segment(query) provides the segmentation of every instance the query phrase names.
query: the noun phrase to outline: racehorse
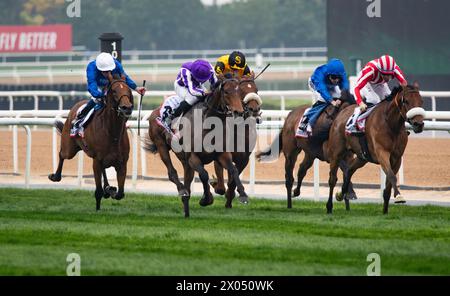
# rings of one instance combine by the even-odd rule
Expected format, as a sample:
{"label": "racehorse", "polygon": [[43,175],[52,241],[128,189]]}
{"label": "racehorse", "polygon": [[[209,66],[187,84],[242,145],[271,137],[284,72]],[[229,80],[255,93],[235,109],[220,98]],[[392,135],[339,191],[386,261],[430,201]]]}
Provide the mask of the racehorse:
{"label": "racehorse", "polygon": [[[242,77],[239,82],[239,93],[245,110],[244,119],[251,118],[255,119],[257,124],[260,119],[262,101],[258,94],[258,89],[255,82],[254,74],[250,77]],[[239,152],[236,151],[232,152],[233,161],[235,164],[239,174],[244,170],[248,163],[252,151],[256,143],[256,129],[254,128],[250,131],[251,127],[256,127],[256,125],[251,123],[245,126],[245,152]],[[221,195],[225,194],[225,189],[223,171],[223,167],[216,160],[214,163],[215,170],[217,177],[211,184],[217,194]],[[236,186],[232,177],[228,175],[228,189],[226,192],[226,200],[225,208],[232,208],[232,201],[235,196],[235,190]],[[238,135],[235,133],[234,141],[237,142]]]}
{"label": "racehorse", "polygon": [[[126,128],[126,122],[131,115],[133,110],[133,96],[131,90],[125,82],[125,77],[113,77],[110,73],[108,77],[109,82],[105,102],[105,106],[100,110],[96,111],[88,126],[86,127],[84,138],[71,138],[69,135],[72,121],[76,116],[78,110],[86,101],[78,102],[70,111],[67,119],[64,124],[60,121],[55,121],[55,126],[61,135],[61,146],[59,154],[59,164],[56,172],[48,176],[51,181],[56,182],[60,182],[63,165],[65,159],[71,159],[76,155],[78,151],[83,150],[89,157],[93,158],[93,168],[95,179],[96,188],[95,192],[96,204],[96,211],[100,210],[100,206],[102,197],[107,198],[111,197],[118,200],[124,198],[124,187],[126,176],[127,164],[130,149],[128,136]],[[118,190],[114,187],[110,186],[104,169],[113,166],[117,172]],[[102,188],[102,175],[104,183]]]}
{"label": "racehorse", "polygon": [[[343,91],[340,99],[342,103],[338,108],[330,104],[326,107],[319,117],[312,131],[312,135],[307,138],[296,138],[295,134],[301,119],[305,111],[310,106],[300,106],[291,111],[288,115],[282,129],[269,148],[257,154],[257,159],[261,161],[268,161],[279,157],[278,151],[282,150],[285,157],[285,185],[287,192],[287,207],[292,209],[292,197],[296,197],[300,195],[301,185],[304,177],[316,158],[322,161],[328,161],[327,148],[327,143],[329,128],[339,112],[351,104],[356,103],[348,91]],[[305,156],[299,167],[297,175],[297,186],[292,195],[292,189],[294,182],[293,170],[299,154],[303,149]],[[357,199],[351,183],[350,183],[348,195],[344,196],[347,210],[349,208],[349,199]],[[343,171],[348,169],[346,161],[341,161],[339,165]],[[352,157],[351,152],[346,155],[347,162]]]}
{"label": "racehorse", "polygon": [[[423,101],[418,88],[414,86],[399,87],[393,89],[391,96],[392,100],[385,100],[379,103],[367,118],[365,125],[365,135],[371,162],[381,165],[386,177],[386,185],[383,195],[384,202],[383,213],[387,215],[392,186],[394,190],[394,197],[402,199],[398,188],[396,175],[401,165],[401,160],[407,144],[408,136],[405,126],[405,122],[411,123],[414,133],[423,132],[425,111],[422,107]],[[330,172],[329,181],[329,198],[326,206],[327,212],[331,215],[333,206],[332,196],[337,180],[337,165],[350,150],[358,156],[350,163],[348,171],[344,171],[344,179],[341,192],[345,194],[349,189],[349,185],[352,176],[356,170],[364,166],[369,161],[362,148],[358,137],[344,134],[347,121],[354,111],[354,107],[350,106],[339,113],[330,130],[329,145]]]}
{"label": "racehorse", "polygon": [[[184,208],[185,217],[189,217],[189,202],[191,190],[191,184],[194,177],[194,172],[197,171],[202,182],[204,191],[203,197],[200,201],[200,206],[206,206],[213,203],[213,197],[209,189],[209,175],[203,166],[213,161],[219,161],[222,166],[226,168],[228,172],[236,182],[241,202],[248,203],[248,197],[240,180],[238,172],[232,161],[231,152],[226,151],[225,140],[223,143],[223,151],[206,151],[202,144],[201,152],[191,151],[192,147],[185,149],[185,147],[180,151],[174,151],[178,159],[182,162],[184,171],[184,185],[179,181],[178,174],[172,163],[169,152],[173,147],[168,143],[164,129],[157,124],[156,119],[159,115],[159,109],[153,111],[149,119],[149,138],[145,139],[142,146],[146,150],[154,153],[159,152],[161,158],[168,170],[169,180],[176,184],[179,195],[181,196]],[[193,106],[182,118],[188,127],[182,129],[189,135],[182,138],[184,146],[186,141],[190,143],[203,142],[205,136],[210,130],[202,128],[199,138],[198,130],[194,130],[195,124],[195,116],[194,112],[200,112],[203,120],[212,117],[218,118],[222,124],[223,130],[219,131],[224,140],[226,136],[226,126],[225,122],[226,118],[232,115],[236,117],[243,115],[244,111],[238,91],[239,81],[233,78],[226,78],[220,75],[219,80],[212,93],[205,100],[205,102],[200,102]]]}

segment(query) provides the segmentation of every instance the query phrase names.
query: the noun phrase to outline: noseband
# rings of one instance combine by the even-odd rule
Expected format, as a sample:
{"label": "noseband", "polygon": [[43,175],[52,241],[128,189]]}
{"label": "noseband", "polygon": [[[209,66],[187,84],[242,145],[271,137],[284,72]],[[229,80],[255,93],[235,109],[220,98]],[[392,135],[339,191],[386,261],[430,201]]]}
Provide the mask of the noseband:
{"label": "noseband", "polygon": [[[401,116],[404,121],[410,123],[412,125],[410,117],[409,119],[406,112],[405,116],[402,112],[402,108],[403,106],[408,113],[410,111],[406,110],[405,103],[405,96],[406,94],[417,93],[421,93],[417,90],[411,90],[407,92],[407,89],[405,89],[401,91],[401,96],[400,103],[398,102],[398,98],[400,94],[400,92],[397,94],[394,100],[396,106]],[[401,104],[402,106],[399,105]]]}

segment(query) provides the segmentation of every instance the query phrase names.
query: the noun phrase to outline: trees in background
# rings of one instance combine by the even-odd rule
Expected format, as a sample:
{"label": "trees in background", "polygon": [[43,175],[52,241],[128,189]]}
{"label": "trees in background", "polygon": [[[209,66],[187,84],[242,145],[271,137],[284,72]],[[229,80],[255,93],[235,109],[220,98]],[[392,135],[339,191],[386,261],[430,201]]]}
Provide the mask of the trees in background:
{"label": "trees in background", "polygon": [[73,45],[83,45],[93,50],[98,48],[98,36],[105,32],[120,32],[125,38],[124,49],[203,49],[285,47],[324,45],[326,41],[325,24],[326,0],[255,0],[241,1],[221,6],[204,6],[200,0],[101,0],[91,1],[81,0],[81,18],[66,16],[66,7],[71,3],[63,0],[3,0],[0,4],[0,24],[30,24],[71,23],[73,27]]}

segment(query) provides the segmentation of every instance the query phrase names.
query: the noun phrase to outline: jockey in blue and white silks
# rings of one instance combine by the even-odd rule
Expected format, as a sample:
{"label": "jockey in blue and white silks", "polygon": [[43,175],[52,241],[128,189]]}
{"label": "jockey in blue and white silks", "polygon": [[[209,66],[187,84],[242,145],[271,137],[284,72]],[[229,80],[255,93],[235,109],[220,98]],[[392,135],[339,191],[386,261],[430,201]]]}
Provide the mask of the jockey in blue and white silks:
{"label": "jockey in blue and white silks", "polygon": [[300,128],[305,134],[307,129],[311,133],[314,125],[321,113],[327,106],[331,104],[338,107],[341,102],[339,99],[343,90],[349,90],[349,83],[343,63],[338,59],[331,59],[328,63],[318,67],[308,81],[309,87],[313,94],[313,98],[315,102],[309,111],[303,117],[302,123],[300,124]]}
{"label": "jockey in blue and white silks", "polygon": [[136,83],[126,74],[120,62],[113,58],[111,54],[103,52],[97,56],[96,60],[89,62],[86,70],[88,91],[92,97],[85,106],[78,114],[75,120],[71,133],[71,137],[74,137],[78,134],[83,135],[83,128],[81,124],[84,118],[97,103],[101,103],[106,95],[105,91],[105,87],[109,85],[108,74],[114,75],[125,76],[126,83],[131,89],[136,90],[139,94],[144,95],[146,90],[146,87],[137,87]]}

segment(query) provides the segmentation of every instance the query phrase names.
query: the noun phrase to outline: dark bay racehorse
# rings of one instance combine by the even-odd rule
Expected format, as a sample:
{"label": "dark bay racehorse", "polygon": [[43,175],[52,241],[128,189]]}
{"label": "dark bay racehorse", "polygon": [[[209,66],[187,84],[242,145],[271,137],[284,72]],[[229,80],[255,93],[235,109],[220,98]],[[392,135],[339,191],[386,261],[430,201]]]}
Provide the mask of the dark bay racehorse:
{"label": "dark bay racehorse", "polygon": [[[239,82],[239,93],[243,103],[245,112],[244,117],[245,119],[250,118],[259,121],[260,119],[262,101],[258,94],[258,89],[256,85],[254,75],[250,77],[242,77]],[[245,126],[245,151],[241,152],[236,151],[232,152],[233,161],[235,164],[239,174],[245,169],[249,161],[249,158],[256,143],[256,121],[255,124],[251,123]],[[223,168],[219,162],[215,161],[214,164],[217,180],[210,182],[216,193],[221,195],[225,194],[225,189],[223,172]],[[235,196],[235,190],[236,186],[234,180],[231,176],[228,176],[228,189],[226,192],[226,200],[225,208],[232,208],[232,201]],[[235,132],[234,142],[238,142],[238,136]]]}
{"label": "dark bay racehorse", "polygon": [[[105,102],[105,106],[100,110],[96,111],[91,121],[85,130],[85,136],[83,139],[79,138],[72,138],[69,136],[72,120],[76,117],[77,111],[82,104],[86,103],[86,101],[79,102],[71,109],[64,125],[61,121],[55,121],[55,126],[61,134],[61,148],[59,154],[59,164],[56,172],[48,176],[51,181],[58,182],[61,180],[61,176],[63,165],[65,159],[71,159],[76,155],[78,151],[83,150],[89,157],[93,158],[93,165],[96,187],[95,193],[96,203],[96,210],[99,210],[102,197],[107,198],[111,197],[118,200],[124,198],[124,187],[126,176],[127,164],[130,149],[128,136],[125,124],[132,113],[133,109],[133,94],[123,78],[117,77],[113,78],[110,73],[108,77],[110,82],[107,91]],[[106,174],[105,169],[113,166],[117,172],[118,190],[116,193],[116,188],[109,186]],[[102,175],[104,180],[104,184],[102,188]]]}
{"label": "dark bay racehorse", "polygon": [[[425,112],[422,108],[423,101],[417,87],[408,86],[404,88],[398,87],[393,90],[391,95],[392,101],[385,100],[378,104],[366,120],[365,131],[369,153],[374,163],[380,164],[386,176],[386,187],[383,193],[384,204],[383,213],[387,215],[392,186],[394,189],[394,197],[400,196],[396,176],[401,164],[401,160],[407,144],[408,136],[405,126],[405,121],[412,125],[414,132],[419,133],[423,131]],[[333,203],[332,198],[333,190],[337,181],[336,175],[338,164],[349,151],[358,155],[350,164],[348,170],[344,172],[344,180],[341,193],[345,194],[349,189],[349,185],[352,176],[356,170],[362,167],[368,162],[364,156],[358,137],[345,134],[345,126],[349,117],[353,114],[354,106],[350,106],[339,113],[330,130],[329,145],[330,172],[329,183],[330,188],[327,206],[327,212],[332,214]]]}
{"label": "dark bay racehorse", "polygon": [[[184,185],[179,180],[178,175],[172,163],[169,152],[173,147],[167,143],[164,129],[155,122],[157,116],[159,116],[159,111],[155,110],[150,117],[149,138],[146,139],[143,144],[144,149],[154,153],[159,152],[161,159],[167,167],[170,181],[176,184],[184,206],[185,217],[189,217],[189,203],[191,184],[194,177],[194,172],[197,171],[202,182],[204,191],[203,197],[200,201],[200,206],[206,206],[213,203],[213,197],[209,188],[209,176],[207,171],[205,170],[204,165],[217,160],[228,172],[236,182],[241,201],[246,204],[248,198],[243,186],[239,178],[238,172],[232,161],[232,157],[231,152],[226,150],[225,141],[223,143],[222,151],[206,151],[202,144],[200,151],[192,151],[195,143],[203,142],[204,138],[211,131],[208,129],[194,130],[196,117],[194,113],[200,114],[203,121],[209,118],[216,117],[222,124],[223,129],[219,131],[224,140],[226,137],[226,126],[225,121],[227,117],[234,116],[242,116],[244,111],[238,90],[239,82],[237,79],[231,79],[220,76],[218,84],[211,95],[206,98],[205,102],[200,102],[193,106],[183,117],[183,121],[189,123],[187,128],[183,126],[183,130],[187,133],[186,137],[183,132],[182,144],[183,148],[181,151],[174,151],[178,159],[182,162],[184,171]],[[184,146],[186,141],[193,145],[189,147]]]}
{"label": "dark bay racehorse", "polygon": [[[312,136],[305,138],[296,138],[295,134],[301,119],[305,111],[310,106],[300,106],[291,111],[285,121],[282,129],[269,148],[257,154],[258,159],[264,161],[273,159],[279,156],[278,151],[282,150],[285,157],[285,184],[287,192],[287,207],[292,208],[292,197],[299,196],[302,182],[304,177],[316,158],[328,162],[328,157],[326,151],[329,128],[339,112],[349,105],[354,103],[354,100],[348,91],[343,91],[340,99],[342,103],[338,108],[331,105],[327,106],[318,119],[313,128]],[[303,150],[305,155],[299,167],[297,175],[298,177],[297,186],[292,195],[292,189],[294,182],[293,170],[299,154]],[[349,204],[348,200],[357,198],[350,183],[349,189],[349,193],[345,196],[346,206],[349,210]],[[341,161],[339,165],[343,171],[348,169],[346,161]],[[353,158],[350,152],[345,158]]]}

